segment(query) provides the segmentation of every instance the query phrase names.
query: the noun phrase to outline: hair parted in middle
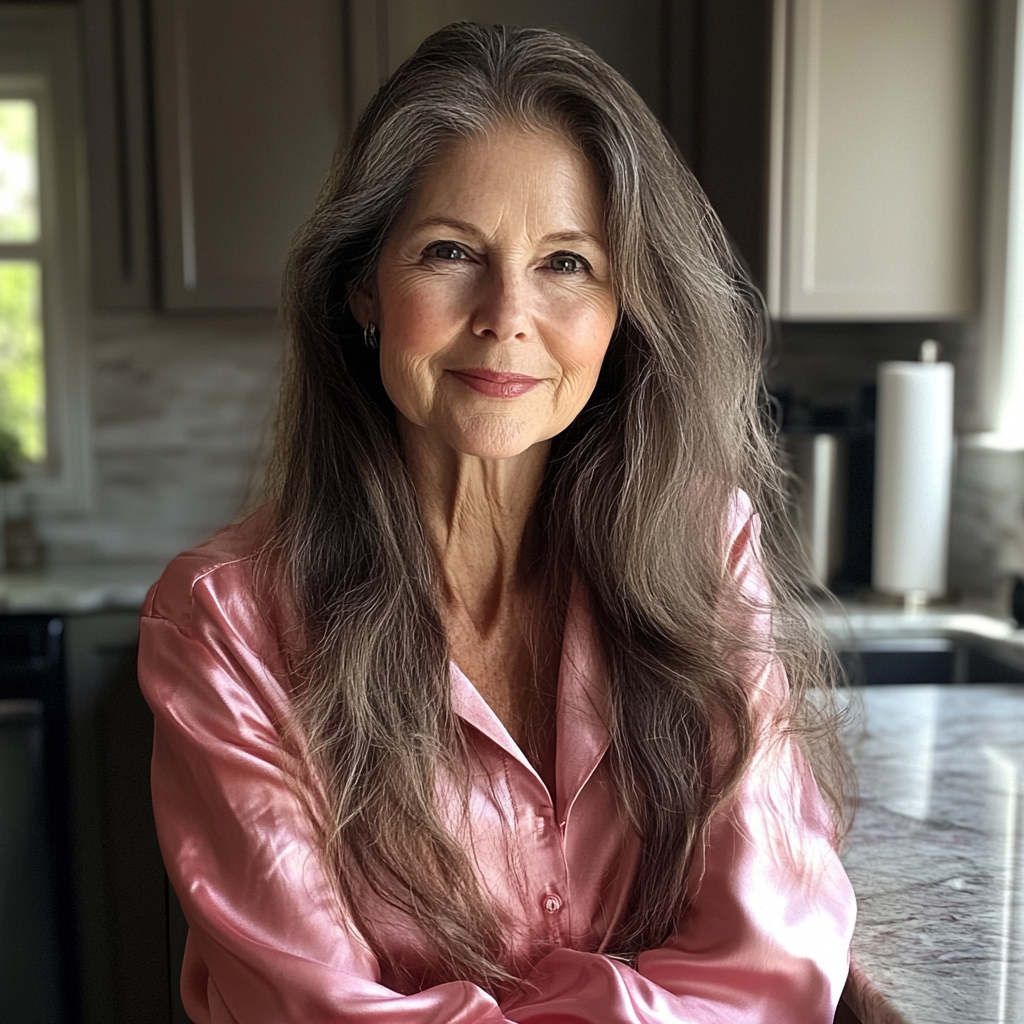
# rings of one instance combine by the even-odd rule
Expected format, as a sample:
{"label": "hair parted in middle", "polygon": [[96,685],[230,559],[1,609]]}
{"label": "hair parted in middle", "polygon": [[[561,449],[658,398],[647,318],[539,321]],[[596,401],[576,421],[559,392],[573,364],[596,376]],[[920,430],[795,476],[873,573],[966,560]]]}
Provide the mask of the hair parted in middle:
{"label": "hair parted in middle", "polygon": [[[640,837],[643,852],[626,906],[604,951],[628,959],[663,942],[688,906],[687,870],[710,815],[736,784],[748,760],[756,726],[741,662],[771,649],[789,672],[789,699],[778,720],[801,740],[841,823],[844,769],[828,701],[830,660],[801,610],[802,578],[786,558],[784,483],[761,398],[762,318],[714,213],[663,129],[628,83],[588,48],[553,31],[460,23],[433,34],[384,84],[359,121],[290,257],[285,289],[290,351],[266,496],[274,526],[256,566],[296,607],[302,627],[293,643],[303,747],[321,799],[309,805],[341,899],[397,988],[462,978],[495,990],[510,982],[508,922],[482,891],[469,855],[437,808],[436,787],[443,776],[468,791],[467,747],[451,698],[448,646],[438,604],[438,573],[423,531],[378,360],[348,306],[354,290],[371,288],[381,247],[426,166],[453,141],[503,130],[552,131],[582,152],[595,171],[603,193],[606,237],[620,314],[595,392],[576,422],[554,440],[537,514],[552,593],[564,593],[571,577],[586,586],[607,666],[611,708],[611,762],[622,811]],[[740,602],[725,567],[728,522],[740,487],[765,516],[763,563],[773,590],[770,639],[723,610]],[[366,892],[412,918],[433,954],[430,979],[406,977],[389,959],[364,904]]]}

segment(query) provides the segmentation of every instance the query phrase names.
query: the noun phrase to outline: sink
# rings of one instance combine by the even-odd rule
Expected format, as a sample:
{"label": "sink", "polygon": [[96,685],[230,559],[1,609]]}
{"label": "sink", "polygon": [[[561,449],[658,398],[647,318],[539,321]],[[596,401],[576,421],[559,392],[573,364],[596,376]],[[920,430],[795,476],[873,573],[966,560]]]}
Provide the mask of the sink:
{"label": "sink", "polygon": [[1009,683],[1024,683],[1024,658],[1018,646],[1005,645],[987,638],[946,635],[927,636],[867,638],[845,645],[836,645],[836,652],[850,682],[855,685]]}

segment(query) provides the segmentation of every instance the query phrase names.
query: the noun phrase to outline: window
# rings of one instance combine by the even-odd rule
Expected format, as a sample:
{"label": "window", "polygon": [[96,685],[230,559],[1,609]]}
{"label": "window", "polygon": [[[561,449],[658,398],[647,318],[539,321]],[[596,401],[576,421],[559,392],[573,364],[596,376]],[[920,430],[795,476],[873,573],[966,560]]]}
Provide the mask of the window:
{"label": "window", "polygon": [[38,109],[35,99],[0,95],[0,430],[13,440],[22,457],[30,463],[43,463],[46,455],[45,400],[42,313],[42,261],[39,198]]}
{"label": "window", "polygon": [[34,496],[41,511],[59,512],[85,510],[90,506],[89,381],[87,370],[87,322],[80,248],[84,164],[77,12],[71,5],[17,5],[0,5],[0,430],[17,438],[27,468],[21,490]]}

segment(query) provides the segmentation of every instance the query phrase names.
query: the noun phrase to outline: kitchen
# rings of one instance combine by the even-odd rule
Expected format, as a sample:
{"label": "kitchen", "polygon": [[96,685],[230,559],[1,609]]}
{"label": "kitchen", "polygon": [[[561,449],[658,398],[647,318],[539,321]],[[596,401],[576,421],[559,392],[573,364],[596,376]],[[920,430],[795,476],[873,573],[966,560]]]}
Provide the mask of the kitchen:
{"label": "kitchen", "polygon": [[[943,640],[1003,625],[995,651],[1002,659],[1016,634],[1007,622],[1011,578],[1024,570],[1024,464],[999,383],[1015,375],[993,323],[1002,277],[994,224],[1007,223],[1010,132],[1000,119],[1013,91],[1013,4],[908,2],[864,5],[857,17],[835,2],[455,3],[142,3],[82,0],[79,4],[0,4],[2,82],[28,74],[32,55],[50,60],[52,109],[49,145],[62,170],[44,189],[59,224],[42,256],[3,245],[0,257],[51,259],[63,302],[46,320],[49,463],[34,476],[6,488],[8,524],[30,520],[32,540],[19,549],[27,567],[45,551],[45,571],[9,568],[0,586],[10,624],[29,611],[62,630],[47,663],[68,684],[42,712],[68,734],[73,855],[63,882],[78,908],[63,950],[72,1020],[181,1020],[167,981],[167,939],[181,940],[146,815],[146,711],[132,685],[134,615],[165,560],[206,536],[244,507],[265,452],[280,360],[281,332],[275,311],[283,251],[311,205],[336,145],[380,81],[431,30],[459,17],[550,25],[576,34],[623,71],[669,128],[724,221],[774,314],[770,385],[799,429],[861,437],[869,430],[864,398],[881,360],[916,359],[922,340],[935,338],[956,368],[957,475],[953,486],[948,587],[963,606],[923,610],[912,621],[922,640]],[[863,1020],[1015,1020],[1015,990],[997,971],[989,989],[969,995],[972,1016],[955,1017],[940,985],[910,996],[868,971],[864,989],[889,1004]],[[850,596],[870,583],[870,544],[860,537],[834,582]],[[907,627],[897,613],[856,607],[851,619],[863,639]],[[996,957],[1012,980],[1015,932],[996,923]],[[934,701],[930,711],[909,715],[923,744],[946,715]],[[1017,770],[1004,754],[989,771],[1009,801]],[[909,118],[915,133],[893,116],[884,135],[873,120],[881,104]],[[962,870],[963,888],[945,887],[953,900],[970,901],[974,875]],[[875,55],[869,76],[850,58],[859,44]],[[921,1010],[932,999],[946,1000],[941,1019]],[[952,919],[946,933],[956,942],[967,925]],[[862,891],[861,928],[872,924]],[[1014,722],[1010,698],[997,714]],[[1016,876],[1001,866],[989,883]]]}

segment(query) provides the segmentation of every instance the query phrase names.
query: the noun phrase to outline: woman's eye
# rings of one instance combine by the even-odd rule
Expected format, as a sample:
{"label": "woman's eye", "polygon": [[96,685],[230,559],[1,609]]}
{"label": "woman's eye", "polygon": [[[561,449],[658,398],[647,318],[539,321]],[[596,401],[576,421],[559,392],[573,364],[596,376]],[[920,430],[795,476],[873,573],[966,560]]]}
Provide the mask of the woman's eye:
{"label": "woman's eye", "polygon": [[588,269],[587,262],[575,254],[567,253],[559,253],[549,257],[548,264],[549,268],[558,273],[565,274],[573,274]]}
{"label": "woman's eye", "polygon": [[465,259],[466,255],[463,249],[454,243],[448,242],[439,242],[431,245],[426,251],[427,255],[431,256],[438,259],[448,261]]}

